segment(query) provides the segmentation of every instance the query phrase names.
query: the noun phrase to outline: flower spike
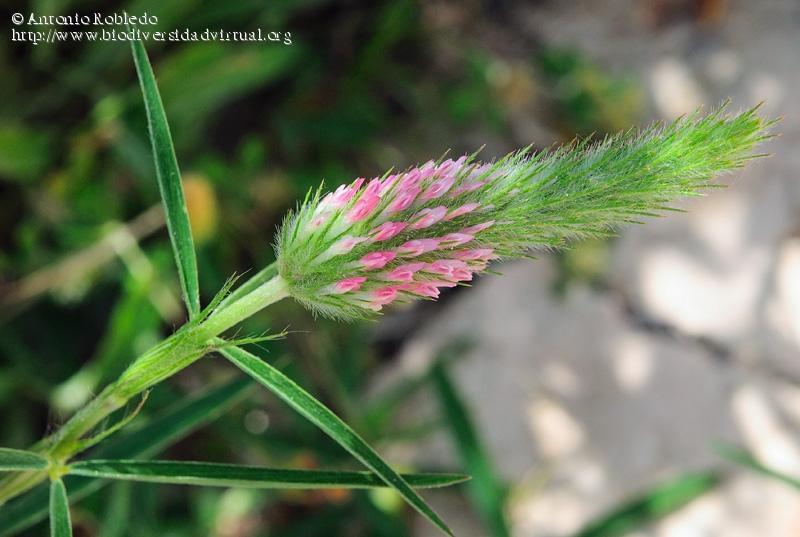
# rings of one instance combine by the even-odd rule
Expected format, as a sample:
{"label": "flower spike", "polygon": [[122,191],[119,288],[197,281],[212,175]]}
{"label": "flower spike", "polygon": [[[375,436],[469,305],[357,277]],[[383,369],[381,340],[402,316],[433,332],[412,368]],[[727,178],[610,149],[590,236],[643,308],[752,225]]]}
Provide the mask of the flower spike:
{"label": "flower spike", "polygon": [[283,222],[277,245],[279,271],[291,295],[317,313],[338,318],[362,318],[388,304],[420,298],[438,298],[441,289],[470,281],[496,259],[526,257],[533,248],[560,248],[571,238],[606,236],[623,223],[660,212],[675,198],[698,194],[714,176],[741,166],[753,156],[754,145],[767,138],[767,123],[752,110],[733,116],[726,115],[724,107],[704,116],[697,113],[669,124],[656,124],[641,132],[631,131],[593,143],[585,142],[534,155],[526,148],[492,163],[477,163],[474,155],[425,164],[399,173],[369,180],[359,179],[324,196],[320,189]]}

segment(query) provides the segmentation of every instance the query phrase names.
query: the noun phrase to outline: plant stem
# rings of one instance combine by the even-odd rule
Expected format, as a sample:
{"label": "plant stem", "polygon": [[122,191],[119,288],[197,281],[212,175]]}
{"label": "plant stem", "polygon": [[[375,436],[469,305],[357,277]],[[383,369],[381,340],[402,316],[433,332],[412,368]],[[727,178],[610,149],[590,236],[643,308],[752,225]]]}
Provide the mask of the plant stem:
{"label": "plant stem", "polygon": [[289,296],[287,284],[280,275],[276,275],[246,295],[214,313],[202,323],[201,327],[206,332],[209,339],[218,335],[264,308],[268,305]]}
{"label": "plant stem", "polygon": [[[53,466],[62,466],[89,444],[82,438],[94,429],[114,412],[124,407],[133,397],[173,375],[212,351],[219,343],[214,339],[228,329],[269,305],[288,296],[286,284],[280,276],[276,275],[243,296],[214,311],[200,324],[191,322],[137,358],[114,383],[109,385],[96,397],[70,418],[57,432],[37,444],[34,449],[48,458]],[[47,478],[49,469],[38,471],[29,471],[17,473],[0,481],[0,505],[9,499],[33,487]],[[260,272],[254,278],[263,276]]]}
{"label": "plant stem", "polygon": [[226,308],[230,304],[253,291],[258,287],[275,277],[278,273],[278,262],[273,262],[252,276],[246,281],[231,291],[219,304],[218,309]]}

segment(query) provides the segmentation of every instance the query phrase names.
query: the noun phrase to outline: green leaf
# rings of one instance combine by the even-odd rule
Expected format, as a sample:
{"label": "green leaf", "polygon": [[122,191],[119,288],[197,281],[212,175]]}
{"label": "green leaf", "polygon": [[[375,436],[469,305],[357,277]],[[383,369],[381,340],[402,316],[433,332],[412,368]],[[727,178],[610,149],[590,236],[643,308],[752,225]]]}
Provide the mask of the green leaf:
{"label": "green leaf", "polygon": [[219,348],[220,353],[235,365],[262,384],[322,430],[393,488],[413,507],[448,535],[453,534],[444,522],[411,487],[408,483],[389,466],[363,439],[335,414],[289,378],[273,367],[247,351],[238,347]]}
{"label": "green leaf", "polygon": [[0,448],[0,471],[34,470],[47,468],[48,462],[46,458],[34,452],[5,448]]}
{"label": "green leaf", "polygon": [[[297,489],[341,488],[368,488],[385,487],[386,483],[373,473],[367,472],[278,469],[244,465],[180,461],[93,460],[87,460],[70,464],[70,474],[92,477],[172,484],[230,487]],[[411,474],[403,476],[410,485],[422,488],[441,487],[464,481],[469,478],[461,474]]]}
{"label": "green leaf", "polygon": [[675,511],[714,488],[718,485],[720,480],[718,475],[712,472],[703,472],[683,475],[676,479],[659,485],[650,491],[628,502],[589,524],[573,537],[611,537],[625,535]]}
{"label": "green leaf", "polygon": [[51,537],[70,537],[72,533],[69,508],[69,502],[64,484],[61,479],[56,479],[51,482],[50,489],[50,499],[49,503],[50,519]]}
{"label": "green leaf", "polygon": [[800,478],[794,477],[768,467],[761,463],[749,452],[739,447],[726,444],[720,444],[716,446],[716,451],[723,457],[732,462],[766,476],[783,482],[797,489],[800,489]]}
{"label": "green leaf", "polygon": [[124,537],[129,534],[133,483],[126,481],[117,481],[111,487],[104,507],[103,518],[98,533],[104,537]]}
{"label": "green leaf", "polygon": [[177,161],[166,116],[156,83],[153,71],[143,44],[139,41],[131,41],[132,52],[142,90],[148,122],[159,188],[167,217],[168,230],[178,269],[184,299],[187,305],[190,318],[196,316],[200,310],[197,264],[189,219]]}
{"label": "green leaf", "polygon": [[[127,459],[136,457],[145,458],[153,456],[186,435],[205,424],[216,419],[238,401],[252,384],[248,379],[236,379],[213,389],[198,397],[188,399],[169,409],[140,428],[114,437],[92,452],[93,456],[100,458]],[[15,501],[0,507],[0,537],[10,537],[46,518],[48,507],[48,490],[45,485],[33,490]],[[68,487],[70,497],[74,503],[104,486],[108,482],[98,479],[75,476],[66,476],[64,480]]]}
{"label": "green leaf", "polygon": [[495,537],[505,537],[510,535],[504,513],[505,493],[493,469],[489,458],[480,441],[466,407],[449,378],[442,360],[438,360],[431,371],[437,393],[454,441],[463,461],[465,471],[473,478],[468,485],[472,501]]}

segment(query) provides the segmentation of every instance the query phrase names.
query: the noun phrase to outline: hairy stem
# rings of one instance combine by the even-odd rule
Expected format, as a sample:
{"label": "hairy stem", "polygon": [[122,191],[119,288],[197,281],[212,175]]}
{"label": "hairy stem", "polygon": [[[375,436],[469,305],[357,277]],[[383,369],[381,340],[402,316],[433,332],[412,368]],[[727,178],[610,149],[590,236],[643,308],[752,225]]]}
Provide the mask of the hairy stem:
{"label": "hairy stem", "polygon": [[246,295],[214,313],[201,325],[207,334],[207,338],[211,338],[218,335],[264,308],[268,304],[289,296],[287,284],[280,275],[276,275]]}

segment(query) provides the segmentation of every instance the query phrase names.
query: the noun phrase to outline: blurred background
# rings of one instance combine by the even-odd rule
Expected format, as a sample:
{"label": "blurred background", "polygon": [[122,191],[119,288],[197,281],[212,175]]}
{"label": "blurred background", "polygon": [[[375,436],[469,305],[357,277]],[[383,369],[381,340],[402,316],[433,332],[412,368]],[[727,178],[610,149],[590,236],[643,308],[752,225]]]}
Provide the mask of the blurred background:
{"label": "blurred background", "polygon": [[[232,272],[255,271],[272,261],[271,237],[285,212],[323,178],[329,186],[437,157],[476,151],[488,160],[530,143],[539,150],[593,133],[601,135],[731,100],[734,111],[763,102],[764,116],[785,116],[765,151],[773,154],[722,180],[729,187],[680,205],[686,211],[627,229],[615,240],[577,243],[570,250],[497,267],[503,276],[482,276],[471,289],[454,289],[439,301],[392,309],[377,322],[345,325],[315,319],[287,300],[248,321],[245,331],[291,329],[290,337],[255,349],[336,410],[400,469],[463,470],[475,477],[469,484],[424,494],[461,536],[794,536],[800,534],[800,492],[787,476],[800,476],[800,121],[800,4],[795,0],[427,1],[330,2],[324,0],[222,3],[197,0],[111,2],[4,1],[0,16],[7,37],[11,13],[146,12],[158,16],[160,29],[290,30],[292,45],[219,42],[148,43],[184,175],[204,298],[209,300]],[[183,313],[159,200],[139,89],[126,43],[33,44],[0,42],[0,446],[25,448],[74,411],[133,358],[183,322]],[[116,484],[72,506],[77,536],[433,536],[436,532],[390,492],[281,492]],[[269,394],[256,388],[222,417],[168,449],[159,457],[293,467],[358,468],[345,452]],[[209,357],[154,390],[139,420],[237,374],[226,364]],[[778,474],[769,476],[724,459],[718,443],[741,446]],[[42,535],[42,524],[23,535]]]}

